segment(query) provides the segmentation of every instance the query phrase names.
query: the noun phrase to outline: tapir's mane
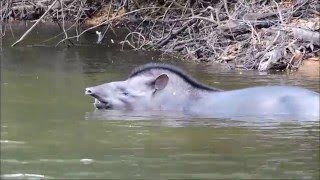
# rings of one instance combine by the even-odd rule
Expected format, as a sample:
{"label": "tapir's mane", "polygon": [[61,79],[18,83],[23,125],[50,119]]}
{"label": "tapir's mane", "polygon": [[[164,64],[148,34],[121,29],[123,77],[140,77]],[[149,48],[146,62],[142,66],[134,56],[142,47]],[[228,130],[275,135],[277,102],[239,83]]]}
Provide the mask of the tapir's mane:
{"label": "tapir's mane", "polygon": [[170,72],[178,76],[183,79],[186,83],[190,84],[192,87],[203,90],[210,91],[222,91],[222,90],[205,85],[199,82],[194,79],[184,71],[181,69],[175,66],[167,64],[153,63],[149,63],[144,65],[143,65],[136,68],[132,71],[129,77],[130,78],[134,77],[152,70],[165,70]]}

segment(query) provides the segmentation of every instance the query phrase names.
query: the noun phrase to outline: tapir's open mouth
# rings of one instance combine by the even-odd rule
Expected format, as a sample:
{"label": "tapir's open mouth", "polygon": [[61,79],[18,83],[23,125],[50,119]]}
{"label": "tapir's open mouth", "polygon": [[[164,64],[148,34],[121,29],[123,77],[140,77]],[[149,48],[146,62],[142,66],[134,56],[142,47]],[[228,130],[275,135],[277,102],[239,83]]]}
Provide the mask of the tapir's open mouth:
{"label": "tapir's open mouth", "polygon": [[98,96],[94,94],[88,94],[91,96],[95,98],[94,106],[98,109],[110,109],[112,107],[110,103],[104,100]]}
{"label": "tapir's open mouth", "polygon": [[111,107],[111,104],[105,101],[97,100],[99,99],[95,98],[94,106],[98,109],[111,109],[112,105]]}

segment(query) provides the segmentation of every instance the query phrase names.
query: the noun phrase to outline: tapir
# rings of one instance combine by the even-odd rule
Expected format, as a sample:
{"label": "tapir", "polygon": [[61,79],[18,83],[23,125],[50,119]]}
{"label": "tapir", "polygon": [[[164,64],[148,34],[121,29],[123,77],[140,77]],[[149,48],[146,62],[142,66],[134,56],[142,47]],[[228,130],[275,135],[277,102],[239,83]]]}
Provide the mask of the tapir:
{"label": "tapir", "polygon": [[193,78],[180,68],[172,65],[155,63],[150,63],[141,66],[133,70],[127,80],[111,82],[96,86],[86,88],[84,93],[91,96],[95,99],[94,106],[98,109],[111,109],[135,111],[146,111],[177,112],[190,115],[219,116],[262,116],[266,115],[270,116],[283,115],[296,118],[313,117],[313,119],[319,120],[319,93],[304,88],[292,86],[262,86],[231,90],[223,90],[211,87],[201,83]]}

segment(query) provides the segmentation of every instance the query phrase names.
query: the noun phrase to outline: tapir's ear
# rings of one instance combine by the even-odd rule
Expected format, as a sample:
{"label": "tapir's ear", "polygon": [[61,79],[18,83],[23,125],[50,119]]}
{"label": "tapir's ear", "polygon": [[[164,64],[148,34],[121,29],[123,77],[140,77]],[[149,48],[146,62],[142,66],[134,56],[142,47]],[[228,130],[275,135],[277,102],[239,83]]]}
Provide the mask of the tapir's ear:
{"label": "tapir's ear", "polygon": [[162,74],[156,78],[153,83],[154,87],[156,90],[160,90],[164,89],[167,85],[169,80],[169,78],[166,74]]}

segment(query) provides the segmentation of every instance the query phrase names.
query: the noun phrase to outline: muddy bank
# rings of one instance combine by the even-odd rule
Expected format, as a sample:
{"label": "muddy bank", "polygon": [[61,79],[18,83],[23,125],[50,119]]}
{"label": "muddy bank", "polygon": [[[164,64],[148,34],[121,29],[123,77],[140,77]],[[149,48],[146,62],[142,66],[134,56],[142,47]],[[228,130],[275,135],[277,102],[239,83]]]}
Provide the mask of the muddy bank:
{"label": "muddy bank", "polygon": [[[1,2],[1,17],[2,23],[1,32],[3,37],[5,26],[10,22],[23,20],[34,21],[34,26],[41,22],[55,22],[61,29],[61,35],[56,45],[61,46],[65,45],[74,46],[80,37],[89,32],[96,33],[98,43],[105,43],[104,40],[107,35],[115,32],[114,27],[120,27],[128,29],[127,34],[119,44],[136,50],[143,49],[156,49],[166,53],[178,55],[182,58],[203,62],[216,62],[221,63],[232,69],[236,68],[245,69],[256,69],[260,71],[275,70],[285,70],[298,69],[307,60],[312,60],[313,64],[319,64],[320,51],[320,25],[319,21],[320,13],[320,4],[315,0],[303,0],[281,1],[272,0],[254,1],[237,1],[217,0],[199,1],[195,0],[163,1],[134,0],[110,1],[90,0],[86,1],[74,0],[39,0],[29,1],[14,0]],[[29,32],[27,32],[12,45],[18,45],[27,37]],[[33,31],[32,27],[28,30]]]}

